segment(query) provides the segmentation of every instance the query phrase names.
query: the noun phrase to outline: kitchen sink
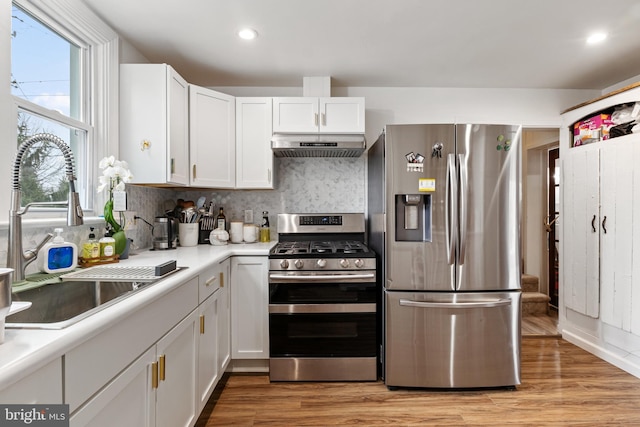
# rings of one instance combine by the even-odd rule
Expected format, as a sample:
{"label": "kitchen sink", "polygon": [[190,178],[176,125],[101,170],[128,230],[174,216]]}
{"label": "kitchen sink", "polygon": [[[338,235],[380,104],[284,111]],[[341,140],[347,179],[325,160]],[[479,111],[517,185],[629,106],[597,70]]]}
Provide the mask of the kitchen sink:
{"label": "kitchen sink", "polygon": [[45,284],[23,290],[13,290],[12,297],[13,302],[27,301],[33,303],[29,309],[10,315],[6,317],[6,328],[57,329],[61,329],[73,324],[131,295],[135,292],[153,284],[155,282],[89,281],[63,281]]}
{"label": "kitchen sink", "polygon": [[6,328],[55,329],[65,328],[156,283],[161,279],[183,268],[175,266],[175,260],[155,267],[112,267],[108,266],[92,267],[85,270],[66,274],[54,279],[34,282],[12,287],[12,302],[31,302],[31,308],[6,316]]}

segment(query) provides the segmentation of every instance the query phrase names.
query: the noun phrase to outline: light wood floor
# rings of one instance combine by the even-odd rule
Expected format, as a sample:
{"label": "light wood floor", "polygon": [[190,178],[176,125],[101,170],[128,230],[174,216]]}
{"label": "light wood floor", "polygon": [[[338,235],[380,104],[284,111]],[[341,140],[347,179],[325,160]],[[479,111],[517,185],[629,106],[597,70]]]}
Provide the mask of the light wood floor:
{"label": "light wood floor", "polygon": [[558,316],[557,311],[551,310],[548,315],[526,315],[521,318],[521,330],[523,336],[532,336],[549,337],[551,336],[559,338],[561,336],[558,332],[557,325],[558,327]]}
{"label": "light wood floor", "polygon": [[226,426],[405,426],[439,425],[444,426],[493,426],[514,425],[523,426],[640,426],[640,379],[634,377],[564,340],[555,338],[526,338],[522,339],[522,383],[514,390],[439,391],[425,390],[403,390],[389,391],[382,382],[340,383],[270,383],[267,375],[226,375],[198,421],[195,427]]}

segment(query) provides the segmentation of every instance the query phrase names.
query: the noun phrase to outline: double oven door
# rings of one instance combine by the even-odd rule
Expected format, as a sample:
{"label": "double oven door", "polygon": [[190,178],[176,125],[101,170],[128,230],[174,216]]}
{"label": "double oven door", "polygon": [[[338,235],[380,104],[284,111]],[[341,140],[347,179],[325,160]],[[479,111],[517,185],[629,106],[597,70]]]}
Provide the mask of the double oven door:
{"label": "double oven door", "polygon": [[272,381],[328,381],[377,380],[377,360],[376,289],[375,272],[366,272],[331,274],[331,272],[284,275],[273,272],[270,274],[269,297],[270,377]]}

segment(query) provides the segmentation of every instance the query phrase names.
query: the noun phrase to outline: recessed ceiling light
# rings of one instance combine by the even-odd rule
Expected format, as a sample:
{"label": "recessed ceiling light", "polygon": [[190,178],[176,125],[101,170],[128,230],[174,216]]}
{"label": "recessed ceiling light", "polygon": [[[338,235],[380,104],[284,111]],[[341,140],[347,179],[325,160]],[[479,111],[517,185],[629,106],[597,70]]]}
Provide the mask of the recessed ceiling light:
{"label": "recessed ceiling light", "polygon": [[598,33],[595,33],[591,35],[587,38],[587,44],[595,44],[599,43],[603,41],[607,38],[607,34],[602,32]]}
{"label": "recessed ceiling light", "polygon": [[239,31],[238,34],[239,37],[245,40],[251,40],[256,38],[258,34],[256,31],[250,28],[246,28]]}

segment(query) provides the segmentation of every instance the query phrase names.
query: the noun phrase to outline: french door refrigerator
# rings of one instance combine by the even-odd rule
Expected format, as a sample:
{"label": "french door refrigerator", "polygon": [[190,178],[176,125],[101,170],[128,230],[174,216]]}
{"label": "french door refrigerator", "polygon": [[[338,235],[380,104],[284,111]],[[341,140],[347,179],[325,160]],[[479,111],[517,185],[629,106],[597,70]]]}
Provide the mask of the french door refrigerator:
{"label": "french door refrigerator", "polygon": [[388,387],[466,388],[511,387],[520,384],[520,197],[521,127],[508,125],[448,124],[388,125],[368,153],[368,211],[369,245],[380,255],[379,264],[382,280],[382,375]]}

